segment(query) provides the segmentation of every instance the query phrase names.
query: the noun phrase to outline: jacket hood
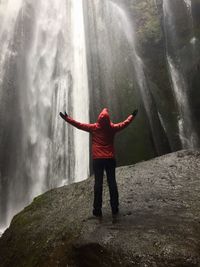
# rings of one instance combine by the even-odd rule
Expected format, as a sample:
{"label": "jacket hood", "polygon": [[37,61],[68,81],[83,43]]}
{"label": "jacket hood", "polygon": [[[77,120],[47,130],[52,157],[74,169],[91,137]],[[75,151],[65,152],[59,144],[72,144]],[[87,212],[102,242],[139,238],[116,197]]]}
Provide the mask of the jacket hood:
{"label": "jacket hood", "polygon": [[104,108],[99,115],[98,118],[97,122],[102,126],[105,127],[105,126],[109,126],[110,124],[110,117],[108,111],[108,109],[106,108]]}

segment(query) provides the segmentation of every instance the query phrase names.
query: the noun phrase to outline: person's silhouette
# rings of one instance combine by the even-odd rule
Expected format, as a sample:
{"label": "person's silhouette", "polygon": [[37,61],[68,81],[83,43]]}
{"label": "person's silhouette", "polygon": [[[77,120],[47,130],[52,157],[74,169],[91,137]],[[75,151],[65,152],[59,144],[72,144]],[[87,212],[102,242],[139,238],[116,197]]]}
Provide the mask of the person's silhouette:
{"label": "person's silhouette", "polygon": [[132,121],[137,114],[138,110],[134,110],[132,114],[128,116],[128,118],[122,122],[115,124],[110,121],[109,113],[107,108],[104,108],[99,115],[96,123],[92,124],[81,123],[69,117],[67,113],[64,114],[60,112],[60,116],[67,122],[79,129],[91,133],[92,137],[92,147],[93,165],[95,178],[94,191],[93,216],[100,217],[102,216],[102,198],[103,176],[104,170],[106,171],[109,188],[110,196],[110,202],[113,216],[117,216],[119,209],[118,190],[116,181],[115,172],[116,163],[115,159],[114,140],[115,134],[120,131],[127,127]]}

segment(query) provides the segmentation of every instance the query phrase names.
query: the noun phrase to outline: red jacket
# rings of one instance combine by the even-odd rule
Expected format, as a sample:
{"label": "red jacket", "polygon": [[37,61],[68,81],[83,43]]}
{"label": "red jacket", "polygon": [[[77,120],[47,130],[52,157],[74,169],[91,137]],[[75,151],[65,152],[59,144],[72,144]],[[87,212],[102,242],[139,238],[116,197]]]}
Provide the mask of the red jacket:
{"label": "red jacket", "polygon": [[122,130],[130,124],[134,118],[134,116],[133,115],[129,115],[127,119],[124,121],[120,123],[115,124],[110,121],[109,113],[107,107],[106,109],[105,107],[99,115],[97,122],[93,124],[87,124],[78,122],[68,116],[65,118],[67,122],[79,129],[82,130],[86,131],[92,134],[92,151],[93,159],[102,158],[114,158],[115,156],[114,143],[114,137],[116,133]]}

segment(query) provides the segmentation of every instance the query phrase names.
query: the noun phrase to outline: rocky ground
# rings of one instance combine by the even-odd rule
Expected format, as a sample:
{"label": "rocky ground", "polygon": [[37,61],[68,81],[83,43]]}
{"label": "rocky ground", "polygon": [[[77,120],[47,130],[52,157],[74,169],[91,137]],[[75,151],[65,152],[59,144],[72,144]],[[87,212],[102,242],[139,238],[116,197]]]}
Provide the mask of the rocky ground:
{"label": "rocky ground", "polygon": [[106,181],[104,191],[103,218],[102,222],[90,219],[93,196],[93,177],[83,182],[52,190],[36,198],[31,205],[25,208],[22,212],[15,216],[9,228],[0,239],[0,267],[7,267],[92,267],[145,266],[160,267],[183,266],[187,267],[200,266],[200,151],[180,151],[131,166],[122,167],[117,169],[117,177],[120,195],[120,215],[117,223],[113,224],[110,211],[108,190]]}

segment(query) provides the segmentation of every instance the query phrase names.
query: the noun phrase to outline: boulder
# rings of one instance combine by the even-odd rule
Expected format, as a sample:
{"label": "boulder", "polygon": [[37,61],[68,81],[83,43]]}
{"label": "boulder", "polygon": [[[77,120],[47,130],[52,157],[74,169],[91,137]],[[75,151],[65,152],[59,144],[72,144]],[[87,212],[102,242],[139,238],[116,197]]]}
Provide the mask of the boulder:
{"label": "boulder", "polygon": [[7,267],[98,267],[103,266],[112,267],[145,266],[160,267],[183,266],[187,267],[200,266],[200,184],[199,180],[200,166],[200,151],[185,150],[173,153],[131,166],[117,168],[117,178],[120,195],[120,213],[117,220],[113,225],[109,201],[108,185],[104,181],[103,212],[103,217],[101,221],[91,218],[93,195],[93,176],[82,182],[51,190],[38,197],[27,207],[13,218],[10,226],[4,233],[0,239],[0,267]]}

